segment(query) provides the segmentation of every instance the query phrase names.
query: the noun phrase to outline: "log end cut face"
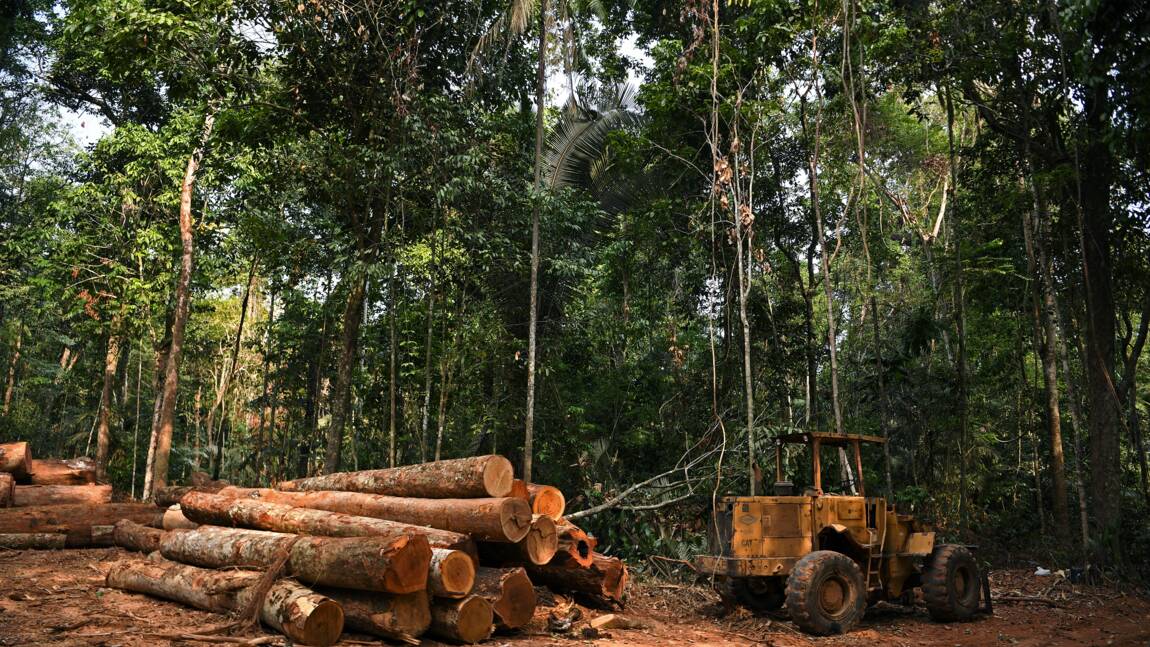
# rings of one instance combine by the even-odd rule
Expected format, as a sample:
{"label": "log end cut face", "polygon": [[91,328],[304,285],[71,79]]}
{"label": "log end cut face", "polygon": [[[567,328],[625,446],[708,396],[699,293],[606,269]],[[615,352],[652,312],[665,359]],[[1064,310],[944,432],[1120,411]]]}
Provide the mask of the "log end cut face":
{"label": "log end cut face", "polygon": [[549,563],[558,551],[559,540],[555,522],[549,516],[535,515],[529,532],[525,539],[527,556],[533,564],[540,565]]}
{"label": "log end cut face", "polygon": [[493,611],[500,626],[509,629],[521,628],[529,623],[533,617],[537,601],[536,594],[532,583],[524,569],[518,568],[509,572],[504,576],[502,584],[502,594],[493,605]]}
{"label": "log end cut face", "polygon": [[483,479],[484,489],[490,497],[501,497],[508,496],[512,491],[514,480],[514,469],[509,460],[502,456],[492,454],[483,464]]}
{"label": "log end cut face", "polygon": [[304,645],[315,645],[321,647],[327,647],[338,642],[343,631],[344,617],[342,608],[335,600],[325,599],[312,607],[301,625],[301,635],[289,637]]}
{"label": "log end cut face", "polygon": [[384,585],[382,590],[397,594],[412,593],[426,589],[432,552],[426,538],[421,536],[411,536],[395,542],[388,551],[391,565],[384,577]]}
{"label": "log end cut face", "polygon": [[471,592],[475,582],[476,568],[471,556],[462,551],[454,550],[434,549],[431,569],[429,573],[429,588],[437,595],[443,597],[464,597]]}
{"label": "log end cut face", "polygon": [[433,627],[444,624],[449,625],[440,634],[462,642],[470,644],[477,643],[489,637],[493,628],[494,616],[491,604],[485,599],[479,596],[470,596],[453,605],[450,613],[444,615],[433,611]]}
{"label": "log end cut face", "polygon": [[531,502],[534,513],[545,515],[556,521],[561,520],[565,510],[565,498],[562,492],[557,488],[550,486],[544,486],[532,485],[532,491]]}
{"label": "log end cut face", "polygon": [[499,506],[500,522],[506,542],[516,543],[524,539],[531,530],[533,517],[530,506],[526,501],[514,498],[504,498]]}

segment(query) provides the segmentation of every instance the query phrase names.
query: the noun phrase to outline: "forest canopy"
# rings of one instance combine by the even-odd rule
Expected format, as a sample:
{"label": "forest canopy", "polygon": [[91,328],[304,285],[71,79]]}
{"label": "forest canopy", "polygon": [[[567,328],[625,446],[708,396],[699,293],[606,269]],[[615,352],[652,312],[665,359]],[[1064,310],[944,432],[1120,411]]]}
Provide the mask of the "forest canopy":
{"label": "forest canopy", "polygon": [[[1104,565],[1129,575],[1150,575],[1150,477],[1148,465],[1150,274],[1150,11],[1145,3],[1071,0],[626,1],[498,0],[428,3],[406,0],[11,0],[0,11],[0,440],[29,440],[42,455],[94,457],[100,476],[135,498],[200,471],[241,485],[487,453],[506,454],[528,478],[559,485],[603,542],[627,554],[688,556],[700,550],[713,493],[762,493],[774,478],[774,438],[814,430],[887,437],[888,444],[863,455],[869,489],[930,520],[956,540]],[[808,464],[791,452],[783,457],[788,479],[810,482]],[[834,465],[836,487],[851,488],[855,477],[846,461]]]}

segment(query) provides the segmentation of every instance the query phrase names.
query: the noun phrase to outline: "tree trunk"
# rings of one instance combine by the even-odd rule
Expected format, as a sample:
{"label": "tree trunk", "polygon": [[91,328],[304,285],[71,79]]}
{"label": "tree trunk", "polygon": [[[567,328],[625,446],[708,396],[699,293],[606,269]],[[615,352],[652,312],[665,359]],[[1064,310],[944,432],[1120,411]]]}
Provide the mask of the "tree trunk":
{"label": "tree trunk", "polygon": [[161,554],[168,559],[209,568],[237,567],[268,568],[287,552],[289,572],[303,581],[335,587],[403,594],[426,589],[431,550],[426,539],[420,536],[334,538],[330,537],[300,536],[266,531],[205,526],[189,530],[174,530],[167,533],[161,543]]}
{"label": "tree trunk", "polygon": [[272,337],[272,328],[275,317],[275,293],[273,289],[270,294],[266,334],[262,351],[262,387],[256,439],[255,457],[256,483],[263,482],[267,474],[263,458],[267,442],[272,436],[271,430],[265,426],[267,409],[269,408],[269,392],[270,384],[269,380]]}
{"label": "tree trunk", "polygon": [[261,491],[230,488],[218,494],[194,492],[185,496],[181,505],[187,516],[192,520],[206,525],[233,526],[293,534],[339,537],[370,536],[394,537],[415,534],[424,536],[432,547],[457,550],[473,557],[477,555],[474,543],[468,535],[364,516],[313,509],[249,498],[240,493]]}
{"label": "tree trunk", "polygon": [[2,415],[7,416],[10,411],[10,406],[13,398],[16,381],[16,373],[20,358],[23,328],[22,323],[18,321],[16,325],[17,332],[13,347],[12,354],[9,359],[3,403]]}
{"label": "tree trunk", "polygon": [[95,468],[87,461],[76,460],[66,461],[55,459],[32,459],[28,481],[33,485],[80,485],[96,483],[96,475]]}
{"label": "tree trunk", "polygon": [[1028,258],[1028,265],[1034,287],[1032,292],[1035,308],[1035,347],[1041,357],[1047,428],[1051,446],[1051,469],[1053,484],[1053,503],[1057,534],[1064,540],[1070,528],[1061,427],[1060,399],[1058,389],[1057,364],[1057,349],[1058,343],[1054,312],[1056,308],[1054,288],[1050,274],[1051,269],[1044,248],[1040,243],[1044,227],[1040,226],[1045,219],[1032,174],[1027,177],[1027,187],[1031,193],[1033,205],[1033,217],[1024,210],[1023,225],[1024,241]]}
{"label": "tree trunk", "polygon": [[419,644],[418,637],[427,632],[431,623],[430,600],[426,591],[400,595],[386,595],[331,588],[318,588],[319,592],[333,599],[342,606],[346,629],[409,644]]}
{"label": "tree trunk", "polygon": [[[220,412],[220,417],[225,418],[224,405],[236,371],[250,298],[251,289],[257,262],[257,258],[253,257],[241,301],[241,310],[236,334],[227,366],[222,372],[221,383],[207,417],[207,433],[209,438],[218,437],[217,444],[222,447],[223,421],[218,433],[213,431],[216,410]],[[217,459],[212,461],[212,470],[214,474],[219,468],[220,462],[218,458],[220,453],[217,449]]]}
{"label": "tree trunk", "polygon": [[468,644],[478,643],[491,635],[494,617],[490,602],[480,596],[472,595],[461,600],[445,599],[436,599],[432,601],[431,612],[431,624],[428,633],[441,638]]}
{"label": "tree trunk", "polygon": [[388,449],[388,465],[392,468],[396,467],[397,449],[397,402],[398,380],[397,366],[398,344],[396,326],[396,310],[397,306],[395,285],[397,270],[397,261],[393,260],[393,265],[389,285],[388,325],[389,329],[389,426]]}
{"label": "tree trunk", "polygon": [[348,279],[351,283],[344,311],[341,341],[341,351],[337,366],[336,379],[333,386],[331,419],[327,434],[324,473],[331,474],[339,471],[341,459],[341,450],[345,425],[350,408],[353,371],[357,361],[359,340],[363,309],[366,293],[366,276],[361,272],[353,270],[353,275]]}
{"label": "tree trunk", "polygon": [[130,550],[147,554],[159,550],[160,543],[165,533],[162,529],[152,528],[127,519],[122,519],[113,526],[113,543],[117,546]]}
{"label": "tree trunk", "polygon": [[959,464],[960,472],[959,495],[959,521],[963,528],[969,527],[967,509],[968,502],[967,465],[967,457],[969,450],[969,437],[968,385],[964,303],[964,268],[962,252],[962,234],[958,212],[958,203],[954,196],[957,190],[957,152],[954,139],[954,106],[949,86],[946,87],[946,103],[948,150],[949,202],[952,206],[950,226],[952,232],[955,258],[954,299],[956,332],[958,339],[958,351],[956,361],[956,369],[958,376],[959,436]]}
{"label": "tree trunk", "polygon": [[530,530],[526,537],[514,544],[503,542],[484,542],[479,545],[481,561],[486,564],[513,565],[528,564],[541,565],[549,563],[558,552],[558,537],[555,521],[544,515],[534,515]]}
{"label": "tree trunk", "polygon": [[526,484],[533,513],[547,515],[557,522],[562,519],[565,508],[565,497],[559,489],[549,485]]}
{"label": "tree trunk", "polygon": [[499,455],[488,455],[385,469],[339,473],[278,483],[277,489],[288,491],[315,491],[334,490],[381,494],[400,497],[447,498],[503,497],[509,493],[513,479],[513,468],[508,460]]}
{"label": "tree trunk", "polygon": [[122,519],[128,519],[141,523],[151,523],[155,520],[156,510],[151,504],[137,503],[115,503],[100,505],[79,504],[0,509],[0,533],[61,533],[66,535],[67,547],[80,547],[91,546],[93,539],[93,527],[110,526]]}
{"label": "tree trunk", "polygon": [[1087,139],[1082,168],[1081,201],[1084,221],[1081,225],[1083,268],[1087,315],[1086,342],[1087,390],[1092,501],[1097,531],[1096,561],[1101,564],[1113,563],[1120,558],[1120,530],[1121,510],[1116,492],[1120,490],[1121,476],[1119,419],[1121,415],[1112,384],[1115,361],[1115,309],[1112,289],[1111,232],[1113,221],[1110,198],[1113,170],[1113,162],[1106,136],[1109,120],[1107,85],[1099,81],[1093,88],[1088,89],[1084,102]]}
{"label": "tree trunk", "polygon": [[17,442],[0,444],[0,471],[12,474],[14,478],[24,478],[33,471],[34,462],[27,442]]}
{"label": "tree trunk", "polygon": [[167,355],[164,386],[158,398],[162,398],[160,406],[159,427],[153,431],[156,437],[151,483],[145,486],[144,498],[150,498],[154,488],[163,487],[167,482],[172,437],[175,425],[175,414],[178,392],[182,346],[191,303],[191,279],[194,257],[194,241],[192,211],[192,199],[197,174],[214,125],[215,111],[211,108],[206,116],[198,145],[189,157],[181,189],[179,216],[179,226],[182,252],[176,291],[176,305],[171,330],[171,345]]}
{"label": "tree trunk", "polygon": [[[160,415],[162,408],[162,395],[166,371],[168,352],[170,345],[170,338],[167,336],[154,346],[155,366],[153,390],[155,397],[149,435],[149,444],[144,469],[144,475],[143,490],[141,494],[142,499],[148,499],[153,489],[152,482],[157,444]],[[171,317],[169,312],[169,322]]]}
{"label": "tree trunk", "polygon": [[[242,610],[251,602],[250,596],[255,593],[261,574],[248,571],[213,571],[168,561],[156,562],[118,562],[108,573],[106,583],[108,587],[141,593],[178,602],[202,610],[223,613]],[[299,644],[325,646],[331,645],[338,641],[343,629],[343,613],[338,603],[288,578],[274,583],[263,598],[259,612],[260,621]]]}
{"label": "tree trunk", "polygon": [[586,568],[573,564],[537,566],[528,566],[528,572],[533,582],[545,584],[557,592],[581,593],[609,603],[621,603],[629,578],[627,566],[619,559],[594,553],[592,566]]}
{"label": "tree trunk", "polygon": [[100,505],[110,503],[112,499],[112,485],[21,485],[15,486],[13,502],[14,506],[42,506],[79,504]]}
{"label": "tree trunk", "polygon": [[593,562],[593,551],[597,542],[581,529],[568,521],[564,520],[557,524],[558,546],[558,551],[551,562],[557,566],[564,566],[570,562],[582,567],[590,567]]}
{"label": "tree trunk", "polygon": [[[96,480],[102,482],[106,480],[107,463],[111,439],[111,413],[114,383],[119,362],[121,342],[120,337],[113,331],[108,335],[103,376],[103,383],[99,408],[96,457]],[[113,323],[113,329],[117,324]]]}
{"label": "tree trunk", "polygon": [[228,481],[211,481],[198,485],[176,486],[169,486],[159,489],[155,492],[154,501],[157,506],[166,507],[181,503],[182,498],[186,495],[192,492],[205,493],[215,493],[231,485]]}
{"label": "tree trunk", "polygon": [[15,480],[11,474],[6,472],[0,472],[0,508],[10,507],[13,503],[14,495]]}
{"label": "tree trunk", "polygon": [[540,233],[542,177],[546,83],[548,0],[539,0],[539,24],[535,106],[536,110],[535,129],[535,147],[531,244],[527,379],[527,394],[522,478],[529,483],[532,477],[537,346],[539,270],[540,266]]}
{"label": "tree trunk", "polygon": [[532,620],[537,602],[537,598],[531,581],[523,568],[480,568],[476,574],[475,594],[484,598],[491,604],[495,621],[502,629],[515,629],[525,626]]}
{"label": "tree trunk", "polygon": [[471,535],[477,540],[515,542],[524,538],[529,533],[532,518],[529,505],[520,499],[508,498],[442,499],[425,499],[394,497],[362,493],[330,491],[302,492],[285,492],[267,489],[225,488],[219,495],[251,498],[269,502],[387,520],[441,529]]}

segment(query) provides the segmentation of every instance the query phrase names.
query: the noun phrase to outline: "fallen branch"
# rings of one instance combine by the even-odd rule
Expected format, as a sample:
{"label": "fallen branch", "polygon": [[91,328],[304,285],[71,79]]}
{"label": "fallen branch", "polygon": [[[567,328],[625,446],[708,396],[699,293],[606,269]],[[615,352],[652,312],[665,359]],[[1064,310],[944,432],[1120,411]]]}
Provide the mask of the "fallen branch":
{"label": "fallen branch", "polygon": [[993,598],[993,602],[1029,602],[1042,603],[1055,608],[1069,608],[1066,605],[1051,599],[1037,596],[1015,595],[1007,595],[1003,596],[997,596]]}

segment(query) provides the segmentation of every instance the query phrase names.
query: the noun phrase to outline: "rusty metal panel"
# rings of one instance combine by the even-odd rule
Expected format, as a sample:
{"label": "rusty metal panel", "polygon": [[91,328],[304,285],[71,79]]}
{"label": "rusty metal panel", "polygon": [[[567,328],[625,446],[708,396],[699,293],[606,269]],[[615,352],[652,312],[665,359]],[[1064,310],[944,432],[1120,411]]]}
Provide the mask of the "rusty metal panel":
{"label": "rusty metal panel", "polygon": [[917,556],[924,556],[928,555],[933,551],[935,532],[920,532],[918,533],[912,533],[908,536],[903,554]]}
{"label": "rusty metal panel", "polygon": [[[838,519],[842,521],[864,521],[864,499],[860,497],[841,497],[836,500]],[[854,524],[846,524],[854,526]]]}

